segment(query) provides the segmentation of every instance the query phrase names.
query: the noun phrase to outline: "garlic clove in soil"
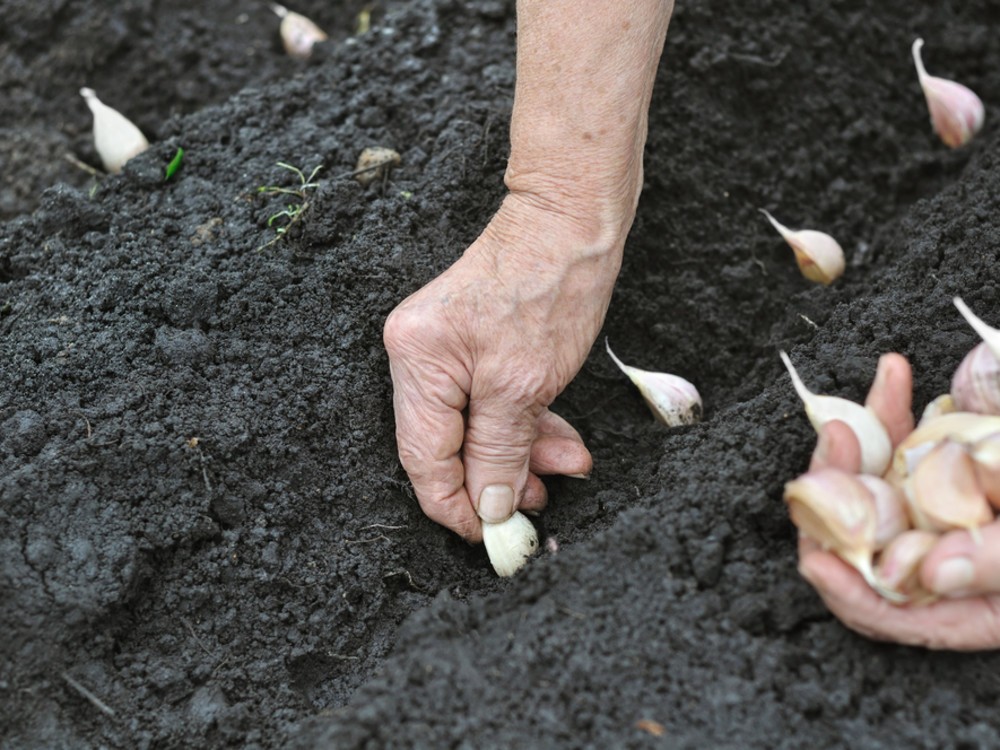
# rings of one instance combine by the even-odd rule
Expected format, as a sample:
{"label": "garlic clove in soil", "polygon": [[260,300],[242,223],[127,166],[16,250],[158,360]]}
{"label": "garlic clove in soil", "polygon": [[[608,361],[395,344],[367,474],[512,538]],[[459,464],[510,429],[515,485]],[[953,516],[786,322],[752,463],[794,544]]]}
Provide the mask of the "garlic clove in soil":
{"label": "garlic clove in soil", "polygon": [[637,387],[650,409],[658,420],[669,426],[691,425],[700,421],[703,411],[701,398],[695,386],[683,378],[672,374],[646,371],[626,365],[615,355],[606,338],[606,350],[615,363]]}
{"label": "garlic clove in soil", "polygon": [[353,174],[355,178],[362,186],[366,186],[375,181],[384,177],[393,166],[401,164],[401,157],[399,153],[392,149],[384,147],[368,147],[363,150],[359,157]]}
{"label": "garlic clove in soil", "polygon": [[924,43],[919,37],[913,42],[912,53],[920,84],[926,99],[933,128],[943,142],[952,149],[966,144],[982,127],[985,115],[983,103],[975,93],[965,86],[953,81],[929,75],[924,68],[921,55],[921,49]]}
{"label": "garlic clove in soil", "polygon": [[765,209],[759,209],[792,248],[799,268],[803,276],[810,280],[825,285],[829,285],[843,274],[845,266],[844,252],[838,242],[832,236],[813,230],[790,230],[779,222]]}
{"label": "garlic clove in soil", "polygon": [[870,491],[856,476],[837,469],[827,468],[809,472],[785,485],[784,495],[792,521],[801,532],[816,542],[824,549],[833,552],[857,570],[871,587],[888,599],[899,601],[902,597],[882,586],[875,575],[872,565],[877,524],[875,503]]}
{"label": "garlic clove in soil", "polygon": [[902,533],[892,540],[881,554],[877,568],[877,576],[884,587],[905,596],[909,600],[924,599],[933,595],[921,586],[919,576],[920,567],[924,559],[940,538],[936,533],[920,530],[909,530]]}
{"label": "garlic clove in soil", "polygon": [[919,461],[913,473],[912,484],[912,503],[916,514],[914,520],[922,525],[929,525],[929,530],[942,532],[954,529],[967,529],[976,537],[978,528],[993,521],[994,515],[991,507],[977,480],[975,464],[965,445],[945,439]]}
{"label": "garlic clove in soil", "polygon": [[787,354],[781,350],[780,355],[791,377],[795,390],[804,404],[807,415],[817,434],[827,422],[835,420],[843,421],[851,428],[858,440],[861,450],[861,473],[881,476],[889,464],[892,453],[892,446],[888,433],[875,413],[867,407],[842,398],[814,394],[807,389],[794,368]]}
{"label": "garlic clove in soil", "polygon": [[883,479],[863,474],[856,477],[871,492],[875,508],[876,526],[874,545],[874,550],[878,551],[884,548],[897,536],[910,528],[909,518],[907,514],[905,498],[899,490]]}
{"label": "garlic clove in soil", "polygon": [[483,541],[491,563],[498,576],[505,577],[511,576],[522,567],[538,548],[538,536],[535,527],[527,517],[516,510],[507,520],[497,523],[482,522]]}
{"label": "garlic clove in soil", "polygon": [[279,31],[285,51],[289,56],[299,59],[307,59],[311,56],[314,44],[328,40],[328,35],[312,21],[303,15],[290,11],[281,5],[272,2],[270,6],[273,12],[281,18],[281,22]]}
{"label": "garlic clove in soil", "polygon": [[976,414],[968,412],[952,412],[935,418],[923,423],[903,439],[897,447],[893,456],[892,467],[900,482],[904,482],[911,474],[920,461],[942,441],[947,440],[969,445],[1000,431],[1000,416]]}
{"label": "garlic clove in soil", "polygon": [[148,149],[149,143],[137,126],[119,112],[100,101],[93,89],[85,87],[80,89],[80,94],[85,100],[93,115],[93,130],[96,149],[107,172],[115,174],[119,173],[128,160]]}
{"label": "garlic clove in soil", "polygon": [[1000,415],[1000,331],[990,326],[973,313],[961,298],[955,297],[954,303],[970,326],[979,334],[983,341],[969,352],[960,364],[953,377],[951,387],[951,393],[959,410],[988,414]]}

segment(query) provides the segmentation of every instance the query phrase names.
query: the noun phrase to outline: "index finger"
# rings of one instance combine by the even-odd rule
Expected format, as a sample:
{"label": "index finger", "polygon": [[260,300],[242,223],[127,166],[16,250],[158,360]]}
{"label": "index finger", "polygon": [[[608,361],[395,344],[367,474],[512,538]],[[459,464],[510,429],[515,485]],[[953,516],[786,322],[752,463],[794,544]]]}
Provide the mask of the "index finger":
{"label": "index finger", "polygon": [[912,370],[906,358],[897,353],[887,353],[880,357],[875,378],[865,402],[867,407],[874,411],[887,430],[894,448],[914,429],[914,418],[912,412]]}

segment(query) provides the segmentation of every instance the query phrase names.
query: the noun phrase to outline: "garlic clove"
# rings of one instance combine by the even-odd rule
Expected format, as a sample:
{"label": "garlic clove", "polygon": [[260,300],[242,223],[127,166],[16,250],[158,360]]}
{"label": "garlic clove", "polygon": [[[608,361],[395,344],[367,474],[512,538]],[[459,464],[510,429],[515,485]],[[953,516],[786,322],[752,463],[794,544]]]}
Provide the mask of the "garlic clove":
{"label": "garlic clove", "polygon": [[700,421],[703,411],[701,398],[695,386],[683,378],[675,375],[648,371],[626,365],[615,355],[606,338],[606,350],[615,363],[629,378],[636,386],[656,418],[668,426],[690,425]]}
{"label": "garlic clove", "polygon": [[971,444],[996,432],[1000,432],[1000,416],[984,415],[965,412],[953,412],[935,418],[923,423],[903,439],[896,449],[892,461],[893,469],[901,480],[905,480],[924,457],[941,441],[948,440],[964,444]]}
{"label": "garlic clove", "polygon": [[933,532],[918,530],[910,530],[901,533],[887,546],[880,557],[877,569],[877,576],[884,587],[903,595],[910,599],[931,596],[920,584],[919,572],[923,560],[938,541],[939,536]]}
{"label": "garlic clove", "polygon": [[943,142],[951,148],[957,148],[967,143],[982,127],[985,115],[983,103],[975,93],[965,86],[953,81],[929,75],[924,68],[921,55],[921,49],[924,43],[919,37],[913,42],[912,53],[918,76],[928,107],[933,128]]}
{"label": "garlic clove", "polygon": [[808,279],[828,286],[843,274],[845,266],[844,252],[838,242],[832,237],[824,233],[813,230],[790,230],[779,222],[765,209],[759,209],[792,248],[801,273]]}
{"label": "garlic clove", "polygon": [[954,529],[966,529],[976,535],[975,529],[994,520],[994,516],[991,507],[976,477],[975,463],[965,445],[949,440],[943,440],[918,463],[913,473],[912,484],[912,495],[913,507],[929,524],[932,530],[943,531]]}
{"label": "garlic clove", "polygon": [[539,541],[536,529],[529,519],[516,510],[507,520],[499,523],[482,522],[483,541],[491,563],[498,576],[509,577],[518,571],[537,550]]}
{"label": "garlic clove", "polygon": [[93,115],[93,129],[95,145],[106,172],[118,174],[128,160],[149,148],[149,143],[137,126],[119,112],[100,101],[93,89],[86,87],[79,89]]}
{"label": "garlic clove", "polygon": [[977,480],[987,498],[995,508],[1000,509],[1000,433],[995,433],[979,440],[971,446],[970,452],[975,465]]}
{"label": "garlic clove", "polygon": [[872,565],[877,524],[875,502],[870,491],[856,476],[838,469],[828,468],[809,472],[785,485],[784,495],[792,521],[801,532],[819,544],[822,548],[833,552],[859,572],[869,585],[888,599],[899,601],[903,598],[894,592],[884,590],[874,573]]}
{"label": "garlic clove", "polygon": [[952,413],[956,411],[965,410],[958,408],[951,393],[940,395],[927,404],[918,423],[919,426],[942,415]]}
{"label": "garlic clove", "polygon": [[862,464],[861,473],[881,476],[889,464],[892,453],[891,441],[885,428],[875,413],[867,407],[842,398],[814,394],[807,389],[795,370],[787,354],[781,350],[780,355],[791,377],[794,388],[805,406],[806,413],[815,430],[819,432],[824,424],[833,420],[843,421],[851,428],[858,440],[861,450]]}
{"label": "garlic clove", "polygon": [[897,536],[910,528],[909,518],[907,514],[906,501],[901,491],[883,479],[863,474],[856,477],[871,492],[875,508],[876,526],[874,544],[874,550],[878,551],[882,549]]}
{"label": "garlic clove", "polygon": [[972,312],[961,298],[956,297],[953,302],[970,325],[984,341],[969,352],[959,366],[952,379],[951,392],[958,407],[964,411],[1000,415],[1000,330],[990,326]]}
{"label": "garlic clove", "polygon": [[368,147],[361,152],[355,168],[354,177],[363,187],[385,176],[391,168],[401,163],[401,157],[399,153],[392,149],[384,147]]}
{"label": "garlic clove", "polygon": [[270,6],[273,12],[282,19],[279,31],[285,51],[289,56],[304,60],[310,58],[314,44],[328,40],[328,35],[312,21],[303,15],[290,11],[285,7],[271,2]]}

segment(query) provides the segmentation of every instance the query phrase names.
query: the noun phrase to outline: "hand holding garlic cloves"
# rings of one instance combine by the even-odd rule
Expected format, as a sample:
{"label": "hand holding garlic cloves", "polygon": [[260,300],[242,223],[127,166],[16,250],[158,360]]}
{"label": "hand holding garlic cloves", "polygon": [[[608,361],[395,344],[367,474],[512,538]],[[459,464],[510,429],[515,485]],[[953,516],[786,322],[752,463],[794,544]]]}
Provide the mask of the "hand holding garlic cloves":
{"label": "hand holding garlic cloves", "polygon": [[[951,531],[930,539],[930,532],[908,531],[898,535],[883,551],[876,573],[881,584],[906,593],[913,602],[913,606],[896,606],[878,594],[854,568],[807,536],[799,536],[800,573],[815,587],[832,613],[849,627],[868,637],[937,649],[970,650],[996,649],[1000,646],[1000,521],[978,528],[982,543],[977,543],[967,530]],[[912,375],[908,362],[897,353],[882,356],[876,378],[865,403],[885,426],[895,450],[914,429],[911,411]],[[836,419],[823,425],[809,471],[836,469],[855,475],[861,467],[861,449],[852,429]],[[928,592],[940,598],[917,606]]]}

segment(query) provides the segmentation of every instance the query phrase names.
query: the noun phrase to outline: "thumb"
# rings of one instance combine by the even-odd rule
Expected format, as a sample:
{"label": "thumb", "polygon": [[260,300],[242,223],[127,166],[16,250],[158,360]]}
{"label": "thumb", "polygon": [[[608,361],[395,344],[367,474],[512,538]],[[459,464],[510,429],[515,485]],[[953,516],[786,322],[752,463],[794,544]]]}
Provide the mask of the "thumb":
{"label": "thumb", "polygon": [[921,567],[921,580],[925,587],[934,592],[946,596],[955,597],[981,594],[1000,593],[1000,521],[977,529],[981,539],[975,539],[968,531],[954,531],[945,535],[930,552]]}
{"label": "thumb", "polygon": [[520,503],[528,480],[531,449],[535,436],[537,414],[541,409],[533,409],[515,401],[486,399],[470,402],[463,452],[466,488],[471,502],[482,520],[491,523],[498,523],[510,517]]}

